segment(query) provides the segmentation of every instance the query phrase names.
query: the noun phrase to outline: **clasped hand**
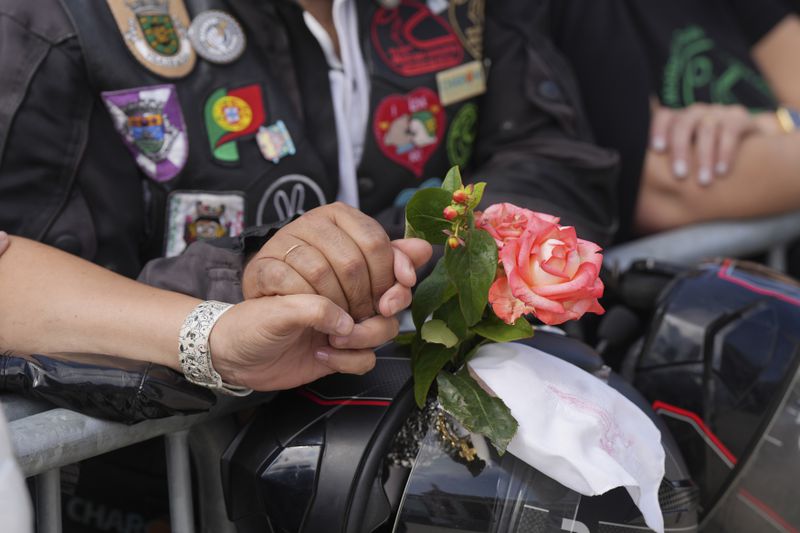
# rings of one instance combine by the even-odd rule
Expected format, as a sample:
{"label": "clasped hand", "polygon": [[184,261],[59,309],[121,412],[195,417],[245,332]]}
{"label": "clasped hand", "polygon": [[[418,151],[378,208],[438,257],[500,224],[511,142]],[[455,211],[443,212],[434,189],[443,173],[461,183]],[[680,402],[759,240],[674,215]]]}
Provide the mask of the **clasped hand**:
{"label": "clasped hand", "polygon": [[428,243],[419,239],[390,240],[382,228],[374,219],[347,205],[335,203],[312,210],[278,231],[246,265],[242,282],[245,302],[235,306],[220,318],[210,337],[213,365],[226,381],[260,390],[277,390],[295,387],[334,372],[363,374],[375,365],[374,348],[392,339],[398,332],[397,314],[411,303],[411,288],[416,282],[415,270],[429,260],[432,250]]}

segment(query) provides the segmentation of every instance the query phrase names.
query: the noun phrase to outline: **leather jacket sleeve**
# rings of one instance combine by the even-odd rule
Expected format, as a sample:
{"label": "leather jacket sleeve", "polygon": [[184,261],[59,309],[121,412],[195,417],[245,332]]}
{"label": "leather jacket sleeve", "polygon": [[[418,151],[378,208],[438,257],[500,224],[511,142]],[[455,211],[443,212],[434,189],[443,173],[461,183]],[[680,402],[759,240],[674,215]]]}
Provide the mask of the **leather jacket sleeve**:
{"label": "leather jacket sleeve", "polygon": [[[0,95],[0,228],[13,233],[41,240],[68,203],[87,133],[92,100],[83,71],[76,58],[80,58],[80,48],[70,23],[57,7],[34,12],[21,2],[1,2],[0,7],[0,33],[3,43],[0,47],[0,70],[3,80]],[[83,243],[51,243],[68,250],[90,252],[91,246],[80,246],[91,240],[91,221]]]}
{"label": "leather jacket sleeve", "polygon": [[609,244],[616,229],[616,184],[618,168],[617,153],[594,146],[586,117],[582,111],[577,87],[569,67],[555,49],[546,33],[545,1],[524,2],[486,2],[485,55],[489,61],[488,86],[480,107],[480,120],[475,155],[477,165],[470,180],[489,182],[484,204],[506,201],[562,217],[562,223],[576,226],[580,236],[604,244]]}
{"label": "leather jacket sleeve", "polygon": [[88,72],[83,49],[73,23],[57,0],[26,1],[22,0],[0,0],[0,101],[0,229],[41,241],[130,277],[135,277],[142,268],[142,259],[161,253],[145,248],[148,229],[146,200],[138,170],[116,132]]}

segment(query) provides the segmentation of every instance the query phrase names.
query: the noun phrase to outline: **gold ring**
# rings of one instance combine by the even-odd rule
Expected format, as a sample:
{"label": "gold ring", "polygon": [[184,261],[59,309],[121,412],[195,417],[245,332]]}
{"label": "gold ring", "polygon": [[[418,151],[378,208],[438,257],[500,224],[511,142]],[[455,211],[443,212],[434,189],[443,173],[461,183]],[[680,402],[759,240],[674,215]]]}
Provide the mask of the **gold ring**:
{"label": "gold ring", "polygon": [[284,253],[283,260],[284,261],[285,261],[289,254],[296,249],[304,245],[302,244],[296,244],[292,246]]}

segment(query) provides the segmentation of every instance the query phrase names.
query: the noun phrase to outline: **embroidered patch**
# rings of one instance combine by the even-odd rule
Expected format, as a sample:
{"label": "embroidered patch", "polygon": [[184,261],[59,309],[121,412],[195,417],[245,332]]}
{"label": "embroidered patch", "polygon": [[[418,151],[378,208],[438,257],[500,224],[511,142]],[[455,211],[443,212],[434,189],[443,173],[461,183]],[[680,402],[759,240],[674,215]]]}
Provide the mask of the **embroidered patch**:
{"label": "embroidered patch", "polygon": [[102,92],[101,96],[110,113],[115,126],[143,172],[152,179],[159,182],[168,181],[177,175],[185,165],[188,155],[188,139],[185,129],[185,125],[174,84],[157,85],[117,91]]}
{"label": "embroidered patch", "polygon": [[486,85],[483,67],[481,62],[476,60],[466,64],[436,73],[436,78],[439,95],[441,103],[445,106],[475,97],[486,92]]}
{"label": "embroidered patch", "polygon": [[257,134],[256,138],[259,148],[264,158],[276,164],[284,157],[297,153],[292,138],[285,124],[281,119],[275,123],[267,127],[261,126]]}
{"label": "embroidered patch", "polygon": [[393,9],[381,8],[377,9],[372,21],[371,38],[381,60],[393,71],[405,77],[419,76],[460,65],[464,55],[464,50],[457,37],[445,19],[432,13],[426,5],[415,0],[403,0],[399,6]]}
{"label": "embroidered patch", "polygon": [[458,111],[453,120],[449,129],[446,142],[447,153],[450,164],[454,166],[457,165],[463,168],[467,166],[470,161],[476,136],[478,113],[478,108],[476,104],[470,102],[466,104]]}
{"label": "embroidered patch", "polygon": [[106,0],[128,48],[137,60],[148,69],[160,75],[171,78],[178,78],[187,75],[193,68],[196,61],[196,55],[188,38],[189,16],[183,0]]}
{"label": "embroidered patch", "polygon": [[462,44],[469,53],[475,59],[483,59],[483,40],[485,13],[485,0],[451,0],[449,5],[448,14],[448,20]]}
{"label": "embroidered patch", "polygon": [[212,154],[218,160],[226,162],[238,162],[239,156],[236,141],[256,133],[263,124],[266,117],[263,104],[262,89],[257,83],[231,90],[223,88],[215,90],[205,103],[205,122]]}
{"label": "embroidered patch", "polygon": [[239,58],[245,49],[246,39],[244,32],[240,24],[229,14],[219,10],[208,10],[197,15],[192,22],[188,32],[188,36],[197,54],[208,61],[219,64],[228,64]]}
{"label": "embroidered patch", "polygon": [[256,221],[257,225],[285,220],[304,213],[314,208],[326,204],[325,194],[317,183],[307,176],[296,174],[289,174],[281,177],[271,184],[264,193],[259,203]]}
{"label": "embroidered patch", "polygon": [[435,92],[427,88],[419,88],[405,95],[390,95],[381,101],[375,113],[373,128],[378,145],[387,157],[412,171],[417,177],[421,176],[425,165],[441,141],[446,125],[446,116]]}
{"label": "embroidered patch", "polygon": [[244,227],[245,203],[243,194],[238,192],[173,191],[168,198],[167,226],[165,242],[165,256],[170,257],[179,255],[187,246],[196,241],[239,235]]}

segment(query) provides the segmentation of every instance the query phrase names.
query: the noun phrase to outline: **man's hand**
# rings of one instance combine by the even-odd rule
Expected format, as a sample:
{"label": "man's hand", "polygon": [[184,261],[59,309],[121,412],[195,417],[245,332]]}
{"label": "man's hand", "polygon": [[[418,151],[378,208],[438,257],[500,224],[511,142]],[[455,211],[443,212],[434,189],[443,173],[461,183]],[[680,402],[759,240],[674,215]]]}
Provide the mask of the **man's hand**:
{"label": "man's hand", "polygon": [[397,319],[375,316],[356,325],[348,313],[325,297],[317,295],[295,295],[266,297],[248,300],[233,307],[222,316],[212,330],[209,340],[214,367],[226,382],[262,391],[281,390],[299,386],[335,372],[362,374],[372,369],[375,363],[374,348],[395,337],[398,330]]}
{"label": "man's hand", "polygon": [[243,276],[243,292],[245,299],[267,296],[307,294],[319,294],[349,313],[358,322],[379,313],[385,317],[392,316],[410,304],[411,298],[410,288],[416,283],[415,269],[425,263],[431,257],[431,246],[421,239],[406,239],[390,242],[385,232],[378,222],[354,208],[338,202],[314,209],[279,230],[246,265]]}

